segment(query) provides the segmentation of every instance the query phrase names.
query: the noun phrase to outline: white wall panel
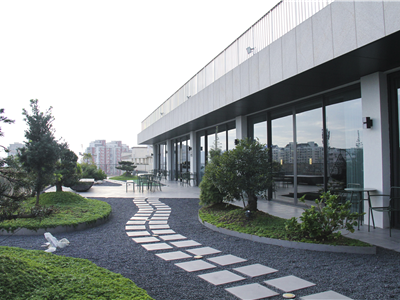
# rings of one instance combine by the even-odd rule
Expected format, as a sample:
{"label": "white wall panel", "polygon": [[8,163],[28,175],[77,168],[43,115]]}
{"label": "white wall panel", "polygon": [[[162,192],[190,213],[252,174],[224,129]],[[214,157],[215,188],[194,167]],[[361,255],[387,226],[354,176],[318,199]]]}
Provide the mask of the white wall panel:
{"label": "white wall panel", "polygon": [[356,28],[357,38],[357,46],[360,47],[365,45],[384,36],[385,34],[384,29],[383,6],[383,2],[373,1],[366,1],[360,2],[356,1],[355,4]]}

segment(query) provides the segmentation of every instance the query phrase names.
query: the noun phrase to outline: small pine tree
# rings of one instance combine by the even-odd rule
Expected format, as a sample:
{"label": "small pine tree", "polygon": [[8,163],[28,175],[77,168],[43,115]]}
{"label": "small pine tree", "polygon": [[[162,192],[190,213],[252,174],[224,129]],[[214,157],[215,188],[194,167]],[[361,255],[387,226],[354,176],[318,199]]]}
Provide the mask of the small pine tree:
{"label": "small pine tree", "polygon": [[125,171],[125,174],[129,176],[133,174],[132,173],[137,166],[135,166],[133,162],[127,161],[122,161],[118,162],[119,165],[114,168]]}
{"label": "small pine tree", "polygon": [[30,100],[30,106],[33,114],[29,114],[24,108],[23,111],[24,119],[28,125],[29,129],[25,131],[25,137],[27,140],[24,148],[22,148],[18,156],[23,168],[34,177],[33,189],[36,193],[36,206],[39,206],[39,196],[43,189],[53,181],[54,172],[57,160],[59,159],[59,146],[54,136],[54,130],[52,125],[54,118],[51,113],[52,107],[51,107],[45,112],[41,112],[38,105],[38,99],[34,100]]}

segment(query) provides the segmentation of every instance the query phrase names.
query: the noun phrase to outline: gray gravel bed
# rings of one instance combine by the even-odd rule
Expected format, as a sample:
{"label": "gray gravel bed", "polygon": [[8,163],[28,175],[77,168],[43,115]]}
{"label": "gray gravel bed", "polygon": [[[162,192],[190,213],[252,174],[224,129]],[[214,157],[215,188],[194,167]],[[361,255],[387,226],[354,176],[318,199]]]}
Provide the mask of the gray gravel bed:
{"label": "gray gravel bed", "polygon": [[[159,199],[172,208],[169,224],[174,231],[207,246],[219,249],[223,253],[207,256],[207,258],[224,254],[232,254],[248,260],[247,262],[216,268],[209,270],[189,273],[173,264],[186,260],[172,261],[165,261],[154,254],[168,251],[147,251],[140,245],[135,243],[125,233],[125,224],[137,211],[137,207],[133,204],[132,199],[98,198],[112,205],[113,212],[109,222],[98,227],[76,232],[55,235],[58,239],[66,238],[72,243],[69,247],[57,250],[54,254],[88,259],[99,266],[121,274],[135,282],[138,286],[147,290],[150,296],[158,300],[205,299],[238,299],[224,290],[224,288],[253,283],[261,283],[266,280],[291,275],[313,282],[317,286],[296,291],[297,299],[301,296],[332,290],[354,299],[400,299],[400,253],[379,248],[376,255],[366,255],[318,252],[306,250],[292,249],[258,243],[221,234],[208,229],[197,220],[198,199]],[[240,282],[218,286],[213,286],[196,275],[230,269],[255,263],[259,263],[278,270],[276,273],[244,280]],[[0,236],[0,246],[13,246],[29,249],[44,250],[40,247],[46,241],[43,236]],[[186,248],[175,248],[171,251],[183,250]],[[267,299],[282,299],[278,296]]]}

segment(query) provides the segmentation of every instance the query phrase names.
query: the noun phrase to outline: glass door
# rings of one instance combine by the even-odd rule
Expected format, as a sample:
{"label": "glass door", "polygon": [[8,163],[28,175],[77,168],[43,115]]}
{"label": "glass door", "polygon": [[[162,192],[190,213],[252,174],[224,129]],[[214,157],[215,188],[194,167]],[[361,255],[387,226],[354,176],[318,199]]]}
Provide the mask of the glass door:
{"label": "glass door", "polygon": [[[400,162],[400,72],[391,75],[388,79],[389,87],[389,96],[390,120],[389,127],[390,125],[391,143],[391,186],[400,186],[400,170],[399,166]],[[392,225],[397,228],[400,228],[400,212],[393,212],[392,219]],[[400,203],[396,202],[396,209],[400,209]]]}

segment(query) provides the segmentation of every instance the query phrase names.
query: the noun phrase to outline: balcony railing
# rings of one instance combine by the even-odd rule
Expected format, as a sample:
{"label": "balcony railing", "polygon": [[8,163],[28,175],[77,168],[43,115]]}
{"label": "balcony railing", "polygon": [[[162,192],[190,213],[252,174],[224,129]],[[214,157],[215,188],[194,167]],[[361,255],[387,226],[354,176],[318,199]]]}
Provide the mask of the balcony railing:
{"label": "balcony railing", "polygon": [[209,63],[188,81],[176,92],[147,117],[142,123],[142,131],[196,94],[221,77],[248,59],[255,53],[263,49],[313,15],[334,1],[335,0],[282,0],[246,31]]}

